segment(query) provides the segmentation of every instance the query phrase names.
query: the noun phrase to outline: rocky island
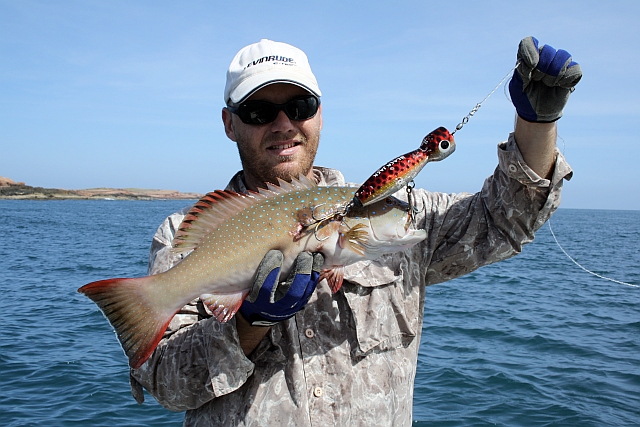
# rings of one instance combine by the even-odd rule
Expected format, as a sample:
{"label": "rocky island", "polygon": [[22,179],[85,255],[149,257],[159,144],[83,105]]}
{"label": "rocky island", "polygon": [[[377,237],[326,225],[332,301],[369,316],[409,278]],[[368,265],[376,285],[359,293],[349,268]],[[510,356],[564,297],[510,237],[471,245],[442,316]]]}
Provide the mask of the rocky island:
{"label": "rocky island", "polygon": [[173,190],[162,190],[130,188],[97,188],[78,190],[71,190],[37,187],[27,185],[23,182],[17,182],[11,179],[0,176],[0,199],[27,199],[34,200],[79,199],[147,200],[170,199],[198,199],[204,195],[197,193],[184,193]]}

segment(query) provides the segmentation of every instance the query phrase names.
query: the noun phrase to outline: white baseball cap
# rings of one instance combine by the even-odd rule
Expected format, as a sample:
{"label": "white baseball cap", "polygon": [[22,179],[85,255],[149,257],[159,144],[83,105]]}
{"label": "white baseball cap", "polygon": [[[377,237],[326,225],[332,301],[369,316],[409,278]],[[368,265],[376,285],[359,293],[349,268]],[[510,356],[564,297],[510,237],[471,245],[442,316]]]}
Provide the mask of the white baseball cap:
{"label": "white baseball cap", "polygon": [[224,94],[224,100],[227,105],[234,105],[241,102],[263,87],[273,83],[290,83],[302,87],[318,97],[322,96],[317,81],[310,67],[307,57],[303,51],[289,44],[263,39],[261,41],[245,47],[238,52],[232,61],[228,69]]}

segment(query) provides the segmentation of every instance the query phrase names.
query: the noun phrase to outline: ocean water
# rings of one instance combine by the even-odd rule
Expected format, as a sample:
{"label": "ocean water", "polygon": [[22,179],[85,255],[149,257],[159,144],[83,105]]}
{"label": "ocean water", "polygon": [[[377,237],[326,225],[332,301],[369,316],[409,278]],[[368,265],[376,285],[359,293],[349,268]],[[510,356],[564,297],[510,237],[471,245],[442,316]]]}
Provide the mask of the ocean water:
{"label": "ocean water", "polygon": [[[456,280],[428,288],[423,333],[415,390],[414,426],[640,426],[640,289],[603,280],[581,270],[560,251],[546,225],[520,255]],[[126,360],[111,329],[94,304],[75,291],[78,287],[100,278],[138,276],[145,273],[150,239],[164,217],[189,203],[184,201],[0,201],[1,228],[0,247],[0,326],[3,332],[0,342],[0,426],[181,426],[183,414],[166,411],[147,395],[145,404],[138,406],[130,395]],[[579,263],[601,275],[640,286],[640,211],[558,210],[551,223],[560,243]]]}

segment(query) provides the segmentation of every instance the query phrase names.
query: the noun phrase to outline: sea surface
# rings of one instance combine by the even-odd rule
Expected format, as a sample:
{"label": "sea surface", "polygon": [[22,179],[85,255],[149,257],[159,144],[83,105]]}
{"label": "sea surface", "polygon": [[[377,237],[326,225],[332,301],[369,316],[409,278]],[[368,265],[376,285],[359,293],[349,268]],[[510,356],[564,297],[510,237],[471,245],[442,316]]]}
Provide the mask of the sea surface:
{"label": "sea surface", "polygon": [[[460,279],[428,288],[423,333],[415,389],[414,426],[640,426],[640,288],[600,279],[580,269],[560,250],[546,225],[538,233],[537,239],[515,258],[486,267]],[[0,426],[181,426],[183,414],[166,411],[147,395],[144,405],[137,405],[130,395],[127,364],[113,331],[93,303],[75,291],[82,285],[102,278],[139,276],[145,274],[150,240],[160,222],[169,214],[190,203],[183,201],[22,201],[0,200],[0,328]],[[560,243],[577,262],[598,274],[640,286],[640,211],[578,210],[560,209],[550,221]]]}

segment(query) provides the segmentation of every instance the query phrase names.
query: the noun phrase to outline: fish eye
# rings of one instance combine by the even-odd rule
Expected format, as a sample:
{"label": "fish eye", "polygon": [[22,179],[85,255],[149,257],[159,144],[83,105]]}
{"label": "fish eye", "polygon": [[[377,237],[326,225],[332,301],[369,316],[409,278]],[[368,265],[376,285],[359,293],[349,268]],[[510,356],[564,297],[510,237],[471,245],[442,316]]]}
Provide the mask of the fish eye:
{"label": "fish eye", "polygon": [[444,140],[439,143],[439,147],[441,151],[448,151],[451,145],[449,141],[448,140]]}

